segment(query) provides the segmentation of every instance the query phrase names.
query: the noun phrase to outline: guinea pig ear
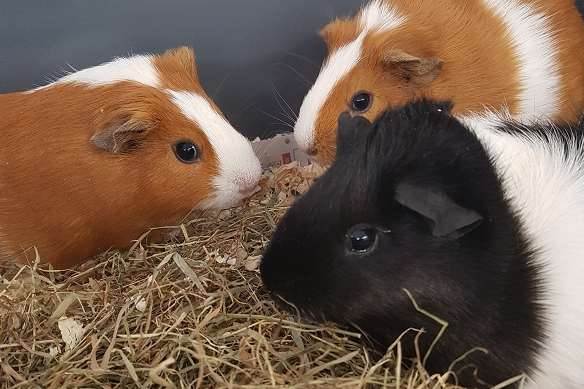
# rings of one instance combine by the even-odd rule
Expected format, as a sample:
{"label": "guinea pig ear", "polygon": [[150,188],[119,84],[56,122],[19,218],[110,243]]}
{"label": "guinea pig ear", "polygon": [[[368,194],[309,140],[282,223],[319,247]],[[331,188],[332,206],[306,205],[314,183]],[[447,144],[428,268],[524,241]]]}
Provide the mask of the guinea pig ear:
{"label": "guinea pig ear", "polygon": [[157,69],[162,82],[169,88],[183,89],[193,83],[198,86],[198,80],[196,56],[192,48],[185,46],[166,50],[163,54],[156,57],[154,63]]}
{"label": "guinea pig ear", "polygon": [[429,84],[440,74],[443,63],[440,59],[434,58],[421,58],[410,54],[400,49],[392,48],[384,51],[382,61],[385,68],[393,74],[401,78],[407,82],[419,87],[425,86]]}
{"label": "guinea pig ear", "polygon": [[455,203],[446,193],[433,189],[406,183],[402,183],[397,186],[395,196],[396,201],[405,207],[430,220],[433,224],[432,232],[434,236],[457,239],[472,231],[480,225],[484,219],[480,214],[473,210],[465,208]]}
{"label": "guinea pig ear", "polygon": [[121,154],[129,152],[135,149],[146,137],[150,131],[151,125],[144,120],[140,120],[130,116],[126,117],[122,117],[116,120],[111,121],[98,130],[91,138],[91,143],[98,148],[110,153],[117,154]]}
{"label": "guinea pig ear", "polygon": [[354,23],[349,20],[338,18],[325,26],[320,30],[319,34],[325,43],[329,51],[333,48],[337,46],[342,42],[349,41],[355,35],[356,31],[356,27]]}
{"label": "guinea pig ear", "polygon": [[196,58],[194,51],[192,48],[185,46],[174,48],[166,50],[160,57],[169,61],[170,62],[174,62],[181,66],[186,70],[192,71],[196,72],[197,69]]}
{"label": "guinea pig ear", "polygon": [[329,47],[330,49],[333,32],[332,31],[334,28],[334,22],[331,23],[323,27],[319,32],[320,37],[322,38],[328,49]]}
{"label": "guinea pig ear", "polygon": [[341,155],[350,151],[358,139],[363,137],[365,131],[372,128],[372,122],[361,116],[352,116],[347,112],[343,112],[339,117],[338,121],[337,140],[337,146],[336,150],[337,156]]}

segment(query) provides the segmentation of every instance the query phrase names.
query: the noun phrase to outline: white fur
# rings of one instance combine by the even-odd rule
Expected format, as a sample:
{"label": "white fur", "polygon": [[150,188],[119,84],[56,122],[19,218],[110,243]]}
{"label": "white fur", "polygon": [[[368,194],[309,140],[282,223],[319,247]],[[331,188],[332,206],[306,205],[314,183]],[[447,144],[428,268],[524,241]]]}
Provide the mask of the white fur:
{"label": "white fur", "polygon": [[361,50],[364,34],[360,33],[358,39],[340,48],[334,53],[328,59],[314,84],[306,96],[300,109],[298,119],[295,124],[294,131],[295,139],[302,150],[309,151],[314,147],[315,137],[315,126],[318,115],[322,107],[332,91],[339,81],[345,77],[356,65],[359,61],[361,54]]}
{"label": "white fur", "polygon": [[29,91],[32,92],[65,83],[78,83],[91,86],[97,86],[110,84],[122,81],[133,81],[153,87],[158,88],[160,84],[158,72],[153,63],[153,56],[147,55],[138,55],[126,58],[124,57],[114,59],[110,62],[105,63],[69,74],[59,79],[54,83]]}
{"label": "white fur", "polygon": [[253,150],[249,141],[232,127],[230,123],[212,107],[204,97],[192,92],[166,90],[172,100],[181,110],[186,117],[196,123],[206,135],[218,158],[219,173],[213,181],[216,191],[214,196],[199,206],[203,208],[225,208],[234,205],[250,194],[239,193],[242,187],[254,189],[261,177],[261,165]]}
{"label": "white fur", "polygon": [[388,1],[380,0],[373,0],[362,10],[359,16],[359,22],[363,31],[369,32],[376,31],[387,31],[396,28],[405,23],[406,19],[405,17],[397,13],[397,11],[389,6]]}
{"label": "white fur", "polygon": [[519,75],[521,91],[520,98],[520,112],[515,118],[519,120],[543,119],[555,115],[559,106],[559,95],[561,88],[557,55],[558,51],[549,17],[535,9],[533,5],[523,3],[518,0],[483,0],[485,5],[489,8],[494,15],[500,18],[506,27],[519,63]]}
{"label": "white fur", "polygon": [[527,389],[569,389],[584,388],[584,207],[584,144],[570,144],[567,157],[560,141],[545,142],[535,137],[522,137],[494,132],[493,128],[501,119],[492,115],[469,117],[462,119],[473,129],[494,159],[499,175],[504,178],[503,188],[514,210],[522,220],[533,248],[541,250],[535,260],[541,267],[546,292],[542,302],[546,308],[545,317],[549,338],[544,342],[545,349],[539,354],[536,372],[531,375]]}
{"label": "white fur", "polygon": [[400,15],[385,2],[380,0],[374,0],[365,7],[361,12],[359,19],[362,31],[355,40],[341,47],[329,56],[322,69],[315,83],[306,96],[300,109],[299,116],[294,129],[294,134],[297,142],[302,150],[308,151],[314,147],[315,137],[315,125],[320,111],[336,85],[351,72],[361,59],[363,50],[363,43],[366,37],[370,32],[383,31],[398,27],[406,21],[405,17]]}

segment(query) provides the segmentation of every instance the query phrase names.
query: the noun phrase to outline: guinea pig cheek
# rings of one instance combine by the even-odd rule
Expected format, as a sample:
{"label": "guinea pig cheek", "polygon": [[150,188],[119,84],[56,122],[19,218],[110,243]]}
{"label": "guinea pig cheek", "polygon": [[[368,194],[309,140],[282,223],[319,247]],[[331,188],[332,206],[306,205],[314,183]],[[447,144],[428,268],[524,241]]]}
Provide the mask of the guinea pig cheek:
{"label": "guinea pig cheek", "polygon": [[336,152],[336,138],[337,120],[339,113],[339,108],[333,107],[333,104],[326,104],[323,108],[315,126],[315,139],[313,147],[310,151],[311,155],[311,159],[323,165],[328,166],[333,162]]}
{"label": "guinea pig cheek", "polygon": [[[204,139],[191,135],[190,137],[184,136],[178,137],[173,141],[168,149],[168,156],[169,166],[166,174],[168,187],[173,193],[168,195],[169,199],[174,198],[177,203],[182,207],[190,209],[200,208],[205,201],[212,197],[214,192],[213,183],[213,179],[218,173],[218,168],[217,159],[211,145]],[[197,147],[197,157],[193,162],[186,163],[177,156],[175,152],[176,142],[191,142]]]}

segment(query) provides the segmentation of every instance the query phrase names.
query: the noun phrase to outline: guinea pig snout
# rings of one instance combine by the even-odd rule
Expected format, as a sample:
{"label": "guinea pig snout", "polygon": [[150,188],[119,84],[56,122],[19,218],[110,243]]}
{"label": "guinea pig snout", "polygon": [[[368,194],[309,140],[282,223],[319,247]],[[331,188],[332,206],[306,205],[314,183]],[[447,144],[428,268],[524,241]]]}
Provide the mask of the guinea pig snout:
{"label": "guinea pig snout", "polygon": [[244,195],[251,194],[257,190],[258,188],[258,181],[253,180],[237,183],[238,189],[239,187],[239,192]]}
{"label": "guinea pig snout", "polygon": [[306,284],[309,284],[307,272],[295,265],[294,262],[282,257],[273,257],[269,251],[263,257],[260,266],[260,272],[263,283],[271,295],[280,297],[290,302],[304,301],[306,295],[310,295],[310,291],[305,288]]}
{"label": "guinea pig snout", "polygon": [[315,145],[312,145],[305,150],[305,151],[308,156],[313,157],[317,155],[318,153],[318,151]]}
{"label": "guinea pig snout", "polygon": [[258,185],[261,178],[261,170],[257,168],[257,170],[242,172],[242,174],[239,174],[234,177],[233,182],[235,188],[241,195],[245,196],[249,196],[255,193],[258,189]]}

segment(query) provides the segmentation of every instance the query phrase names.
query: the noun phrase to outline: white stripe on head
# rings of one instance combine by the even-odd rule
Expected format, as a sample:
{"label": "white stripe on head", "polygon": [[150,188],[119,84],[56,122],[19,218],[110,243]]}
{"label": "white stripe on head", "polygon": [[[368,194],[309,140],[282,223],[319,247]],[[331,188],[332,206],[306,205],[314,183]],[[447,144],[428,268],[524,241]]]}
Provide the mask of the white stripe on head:
{"label": "white stripe on head", "polygon": [[318,77],[314,84],[307,94],[300,109],[299,116],[294,128],[294,136],[301,149],[307,151],[314,147],[315,137],[315,125],[320,111],[335,87],[358,63],[361,59],[364,41],[368,33],[374,31],[384,31],[398,27],[406,21],[405,17],[401,16],[386,2],[379,0],[373,0],[359,14],[359,23],[361,27],[361,32],[355,40],[341,47],[331,54],[324,64]]}
{"label": "white stripe on head", "polygon": [[159,74],[153,63],[154,57],[150,55],[138,55],[130,57],[119,57],[109,62],[68,74],[64,76],[52,83],[29,91],[29,93],[56,85],[67,83],[78,83],[90,86],[97,86],[106,85],[122,81],[132,81],[156,88],[160,88]]}
{"label": "white stripe on head", "polygon": [[358,39],[340,48],[331,55],[324,65],[316,81],[305,97],[299,112],[299,116],[294,128],[294,135],[297,142],[301,149],[308,151],[314,147],[315,137],[315,127],[318,115],[322,107],[338,82],[356,66],[360,59],[364,35],[360,34]]}
{"label": "white stripe on head", "polygon": [[557,63],[557,46],[554,40],[549,17],[534,9],[532,5],[524,4],[517,0],[484,0],[485,5],[489,8],[494,15],[500,18],[506,27],[519,63],[520,95],[520,110],[516,120],[544,119],[553,116],[559,107],[560,78]]}
{"label": "white stripe on head", "polygon": [[206,136],[217,156],[219,172],[213,183],[216,191],[214,196],[199,206],[203,208],[222,208],[234,205],[251,193],[240,193],[241,188],[253,190],[257,185],[261,177],[261,165],[248,140],[233,128],[229,122],[213,108],[205,98],[193,92],[166,90],[174,103],[188,119],[196,123]]}
{"label": "white stripe on head", "polygon": [[359,21],[363,31],[385,31],[396,28],[406,22],[406,18],[398,13],[395,9],[389,6],[388,1],[378,0],[374,0],[367,5],[361,12],[359,16]]}

